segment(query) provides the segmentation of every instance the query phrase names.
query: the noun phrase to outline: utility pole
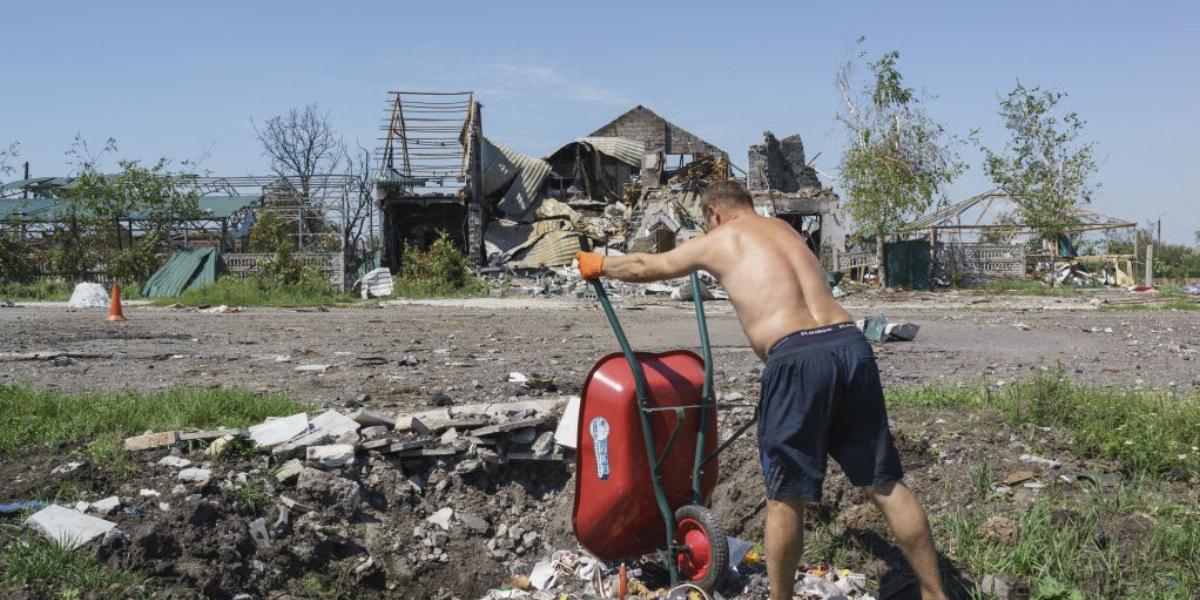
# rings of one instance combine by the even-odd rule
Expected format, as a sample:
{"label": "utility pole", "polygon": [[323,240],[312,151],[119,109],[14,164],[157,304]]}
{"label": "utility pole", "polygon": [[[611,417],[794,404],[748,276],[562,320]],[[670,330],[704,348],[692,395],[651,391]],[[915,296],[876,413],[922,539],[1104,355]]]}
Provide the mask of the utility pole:
{"label": "utility pole", "polygon": [[1161,228],[1162,222],[1160,214],[1157,224],[1157,239],[1156,244],[1160,246],[1162,245]]}

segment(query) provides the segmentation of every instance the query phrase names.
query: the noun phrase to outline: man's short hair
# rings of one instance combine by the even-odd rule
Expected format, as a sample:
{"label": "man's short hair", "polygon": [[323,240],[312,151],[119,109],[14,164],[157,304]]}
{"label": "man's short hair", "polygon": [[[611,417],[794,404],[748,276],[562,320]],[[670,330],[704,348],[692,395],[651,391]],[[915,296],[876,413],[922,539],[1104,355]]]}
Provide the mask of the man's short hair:
{"label": "man's short hair", "polygon": [[742,207],[753,209],[753,199],[745,187],[735,180],[723,180],[708,184],[701,201],[701,210],[704,211],[711,207],[733,208]]}

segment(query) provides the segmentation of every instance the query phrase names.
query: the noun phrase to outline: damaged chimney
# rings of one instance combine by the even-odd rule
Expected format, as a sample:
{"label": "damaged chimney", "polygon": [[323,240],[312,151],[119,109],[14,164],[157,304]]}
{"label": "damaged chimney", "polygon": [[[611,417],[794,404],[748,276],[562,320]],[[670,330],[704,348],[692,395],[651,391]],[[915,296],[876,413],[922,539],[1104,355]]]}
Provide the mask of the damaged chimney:
{"label": "damaged chimney", "polygon": [[763,143],[750,146],[748,157],[748,189],[753,190],[774,190],[788,193],[795,192],[803,188],[816,188],[821,186],[815,170],[806,164],[803,143],[799,135],[791,135],[779,141],[770,131],[765,131]]}

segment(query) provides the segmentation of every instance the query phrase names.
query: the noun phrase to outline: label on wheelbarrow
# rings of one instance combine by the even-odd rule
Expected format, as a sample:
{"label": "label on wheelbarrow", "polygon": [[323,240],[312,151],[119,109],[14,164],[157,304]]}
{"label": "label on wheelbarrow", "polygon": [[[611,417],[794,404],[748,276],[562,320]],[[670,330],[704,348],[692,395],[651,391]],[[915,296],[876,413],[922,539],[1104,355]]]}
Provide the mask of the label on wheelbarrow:
{"label": "label on wheelbarrow", "polygon": [[610,427],[608,421],[602,417],[596,417],[591,420],[589,427],[589,432],[593,440],[593,445],[597,470],[597,477],[602,480],[606,480],[609,475],[609,459],[607,441],[610,431]]}

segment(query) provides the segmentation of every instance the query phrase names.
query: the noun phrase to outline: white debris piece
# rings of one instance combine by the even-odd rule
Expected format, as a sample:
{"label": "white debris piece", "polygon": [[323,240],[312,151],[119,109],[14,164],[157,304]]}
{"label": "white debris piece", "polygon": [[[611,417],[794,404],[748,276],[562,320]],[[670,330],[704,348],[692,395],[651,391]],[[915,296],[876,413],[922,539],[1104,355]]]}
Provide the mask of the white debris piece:
{"label": "white debris piece", "polygon": [[426,518],[426,521],[432,524],[436,525],[444,530],[448,531],[450,527],[450,521],[453,514],[453,509],[449,507],[445,507],[435,512]]}
{"label": "white debris piece", "polygon": [[364,275],[361,281],[361,295],[362,299],[389,297],[393,294],[393,278],[388,268],[379,268],[371,271]]}
{"label": "white debris piece", "polygon": [[105,515],[110,514],[119,508],[121,504],[120,500],[118,496],[112,496],[90,503],[90,510],[97,513]]}
{"label": "white debris piece", "polygon": [[357,421],[334,410],[329,410],[311,419],[310,423],[314,431],[325,431],[331,438],[336,439],[345,434],[357,432],[361,426]]}
{"label": "white debris piece", "polygon": [[309,364],[305,365],[299,365],[293,369],[298,372],[323,374],[329,370],[334,366],[327,364]]}
{"label": "white debris piece", "polygon": [[157,462],[158,465],[176,468],[184,468],[189,467],[192,463],[192,461],[188,459],[172,455],[165,456]]}
{"label": "white debris piece", "polygon": [[508,376],[508,382],[511,383],[526,384],[528,381],[528,377],[520,372],[511,372]]}
{"label": "white debris piece", "polygon": [[202,468],[197,468],[193,467],[184,469],[178,473],[177,477],[181,482],[200,483],[206,483],[211,477],[211,470]]}
{"label": "white debris piece", "polygon": [[1058,461],[1029,454],[1023,454],[1019,456],[1019,461],[1027,463],[1034,464],[1053,469],[1057,469],[1061,467],[1062,463]]}
{"label": "white debris piece", "polygon": [[110,303],[110,298],[104,286],[97,283],[90,283],[86,282],[77,284],[68,302],[68,306],[74,308],[106,308]]}
{"label": "white debris piece", "polygon": [[249,437],[260,447],[271,447],[277,445],[302,433],[308,429],[309,425],[306,413],[298,413],[284,418],[269,419],[258,425],[251,426],[248,430]]}
{"label": "white debris piece", "polygon": [[577,440],[580,401],[580,397],[576,396],[572,396],[568,400],[565,408],[558,422],[554,438],[555,442],[559,445],[568,448],[575,449]]}
{"label": "white debris piece", "polygon": [[106,520],[85,515],[74,510],[57,505],[50,505],[35,513],[24,521],[24,525],[37,531],[60,546],[71,549],[83,545],[115,528],[116,524]]}
{"label": "white debris piece", "polygon": [[330,445],[308,447],[306,451],[306,461],[309,465],[320,468],[337,468],[352,464],[355,457],[355,451],[354,446],[347,444],[334,444]]}

